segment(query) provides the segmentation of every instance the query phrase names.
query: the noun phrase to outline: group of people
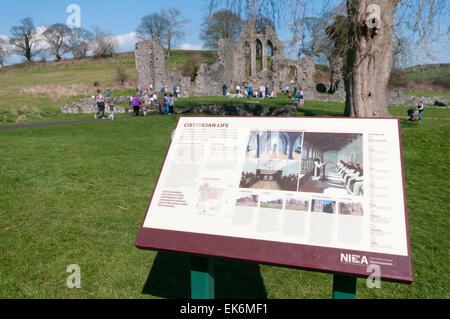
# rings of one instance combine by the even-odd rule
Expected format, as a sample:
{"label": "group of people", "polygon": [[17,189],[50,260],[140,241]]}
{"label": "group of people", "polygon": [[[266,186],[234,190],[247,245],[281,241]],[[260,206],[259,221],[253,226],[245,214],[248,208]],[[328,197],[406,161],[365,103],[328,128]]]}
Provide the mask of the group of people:
{"label": "group of people", "polygon": [[[277,93],[276,89],[270,90],[269,85],[262,85],[258,88],[255,88],[251,85],[242,87],[237,83],[235,90],[235,97],[240,98],[277,98]],[[286,95],[290,98],[294,97],[295,100],[304,100],[304,93],[301,87],[297,89],[297,86],[294,86],[293,95],[288,84],[286,87],[281,89],[281,93]],[[228,93],[228,88],[226,84],[223,84],[222,90],[223,96],[234,96],[229,91]]]}
{"label": "group of people", "polygon": [[[141,109],[145,118],[148,114],[148,108],[153,106],[158,109],[161,114],[169,115],[174,113],[174,94],[163,93],[163,97],[158,97],[157,93],[151,93],[151,85],[141,90],[137,89],[135,96],[130,98],[129,104],[133,109],[133,116],[138,118]],[[109,119],[114,120],[116,109],[115,102],[109,89],[105,98],[101,90],[97,90],[97,96],[92,96],[92,100],[97,104],[98,112],[94,115],[95,119],[106,119],[105,112],[106,114],[106,104],[109,108]],[[173,88],[176,93],[175,97],[178,97],[181,92],[181,88],[178,86]]]}
{"label": "group of people", "polygon": [[[146,95],[151,94],[151,92],[154,92],[153,88],[153,84],[150,84],[143,88],[139,91],[140,97],[142,97]],[[171,93],[173,97],[177,98],[181,96],[181,84],[177,85],[174,85],[172,89],[172,93]],[[159,91],[160,94],[169,94],[170,92],[168,86],[164,84],[162,88]]]}
{"label": "group of people", "polygon": [[165,115],[169,115],[174,113],[174,95],[170,94],[164,93],[160,99],[156,93],[151,94],[146,92],[143,97],[138,90],[135,96],[130,99],[130,104],[133,108],[134,116],[138,117],[142,107],[143,114],[145,118],[147,115],[147,108],[152,106],[158,109],[160,113]]}

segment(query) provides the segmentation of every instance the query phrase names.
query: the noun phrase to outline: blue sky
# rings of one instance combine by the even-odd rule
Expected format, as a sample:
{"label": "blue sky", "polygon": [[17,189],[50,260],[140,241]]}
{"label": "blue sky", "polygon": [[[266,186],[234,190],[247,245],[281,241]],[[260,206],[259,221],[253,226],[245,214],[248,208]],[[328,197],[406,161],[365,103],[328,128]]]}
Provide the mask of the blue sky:
{"label": "blue sky", "polygon": [[[200,49],[203,43],[199,38],[201,22],[207,13],[206,0],[120,0],[15,0],[6,1],[2,0],[0,11],[0,36],[9,37],[11,26],[19,25],[21,18],[32,17],[37,26],[45,25],[49,26],[54,23],[65,23],[70,14],[65,11],[70,4],[78,4],[81,9],[81,26],[90,30],[94,26],[110,31],[117,37],[119,44],[118,51],[133,51],[135,38],[133,33],[143,16],[155,12],[159,12],[161,8],[178,7],[182,13],[183,17],[190,20],[185,30],[187,35],[179,43],[183,49]],[[449,39],[447,34],[444,39],[446,46],[437,45],[440,49],[436,50],[436,60],[432,63],[450,63],[450,55],[447,50]],[[278,28],[278,35],[282,41],[288,40],[289,35],[283,32],[283,25]],[[442,23],[448,26],[448,21]],[[320,2],[329,0],[317,0]],[[335,3],[331,0],[330,3]]]}
{"label": "blue sky", "polygon": [[186,29],[186,36],[182,39],[181,44],[188,43],[193,45],[200,46],[201,42],[199,38],[200,26],[204,15],[206,11],[204,1],[169,0],[164,1],[156,0],[128,0],[124,1],[106,0],[23,0],[19,1],[2,1],[0,16],[0,35],[9,36],[9,32],[11,27],[19,24],[21,19],[28,17],[33,18],[36,25],[50,25],[54,23],[65,23],[70,14],[66,12],[67,7],[72,4],[76,4],[80,6],[81,10],[81,26],[90,30],[94,26],[98,26],[103,29],[110,31],[115,35],[125,35],[134,32],[142,16],[155,12],[159,12],[161,8],[175,7],[179,8],[182,12],[183,17],[188,18],[190,21]]}

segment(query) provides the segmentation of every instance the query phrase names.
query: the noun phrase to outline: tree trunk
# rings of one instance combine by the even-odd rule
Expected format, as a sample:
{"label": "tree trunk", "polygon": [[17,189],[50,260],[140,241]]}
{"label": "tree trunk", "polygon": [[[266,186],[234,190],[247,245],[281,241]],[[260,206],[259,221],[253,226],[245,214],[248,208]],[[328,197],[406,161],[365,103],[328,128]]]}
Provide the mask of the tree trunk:
{"label": "tree trunk", "polygon": [[[353,117],[390,117],[387,107],[387,87],[393,63],[393,24],[394,20],[393,10],[400,0],[347,0],[347,10],[349,18],[349,48],[347,58],[347,66],[345,83],[346,93],[346,102],[345,115]],[[371,15],[367,11],[370,5],[379,7],[379,25],[375,20],[365,21]]]}

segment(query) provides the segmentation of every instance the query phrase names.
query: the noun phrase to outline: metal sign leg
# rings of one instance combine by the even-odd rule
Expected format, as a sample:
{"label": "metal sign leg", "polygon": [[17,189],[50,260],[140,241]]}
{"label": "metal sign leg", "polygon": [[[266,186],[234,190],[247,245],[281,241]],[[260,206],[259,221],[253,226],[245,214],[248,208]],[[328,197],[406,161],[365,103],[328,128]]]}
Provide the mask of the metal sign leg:
{"label": "metal sign leg", "polygon": [[357,278],[352,276],[342,275],[335,274],[333,277],[333,299],[356,299],[356,284]]}
{"label": "metal sign leg", "polygon": [[191,259],[191,299],[214,299],[214,265],[212,257],[208,257],[192,256]]}

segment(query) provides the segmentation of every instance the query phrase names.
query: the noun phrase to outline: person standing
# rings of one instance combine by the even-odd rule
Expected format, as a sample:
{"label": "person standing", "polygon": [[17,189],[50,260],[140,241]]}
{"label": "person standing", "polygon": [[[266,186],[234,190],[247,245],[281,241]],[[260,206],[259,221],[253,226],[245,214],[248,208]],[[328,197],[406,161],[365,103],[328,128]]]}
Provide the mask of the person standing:
{"label": "person standing", "polygon": [[222,88],[223,92],[223,96],[227,96],[227,89],[228,89],[226,85],[224,84]]}
{"label": "person standing", "polygon": [[169,114],[174,114],[174,98],[172,94],[171,94],[169,98]]}
{"label": "person standing", "polygon": [[134,111],[134,116],[137,117],[139,116],[140,107],[141,105],[141,101],[137,92],[131,103]]}
{"label": "person standing", "polygon": [[101,113],[102,115],[102,119],[106,118],[105,115],[105,99],[103,95],[101,94],[102,92],[103,91],[99,90],[97,91],[97,95],[95,99],[96,102],[98,107],[98,111],[95,115],[95,119],[98,119],[98,117]]}
{"label": "person standing", "polygon": [[323,158],[320,154],[318,157],[313,160],[314,166],[313,174],[312,176],[312,180],[316,181],[320,179],[321,169],[327,164],[323,162]]}
{"label": "person standing", "polygon": [[173,96],[177,97],[177,86],[174,85],[173,88]]}
{"label": "person standing", "polygon": [[422,120],[422,116],[424,112],[424,108],[423,101],[419,101],[418,107],[419,115],[419,122],[423,121]]}
{"label": "person standing", "polygon": [[162,99],[163,105],[163,111],[164,115],[168,115],[169,113],[169,101],[167,95],[168,94],[164,94],[163,101]]}

